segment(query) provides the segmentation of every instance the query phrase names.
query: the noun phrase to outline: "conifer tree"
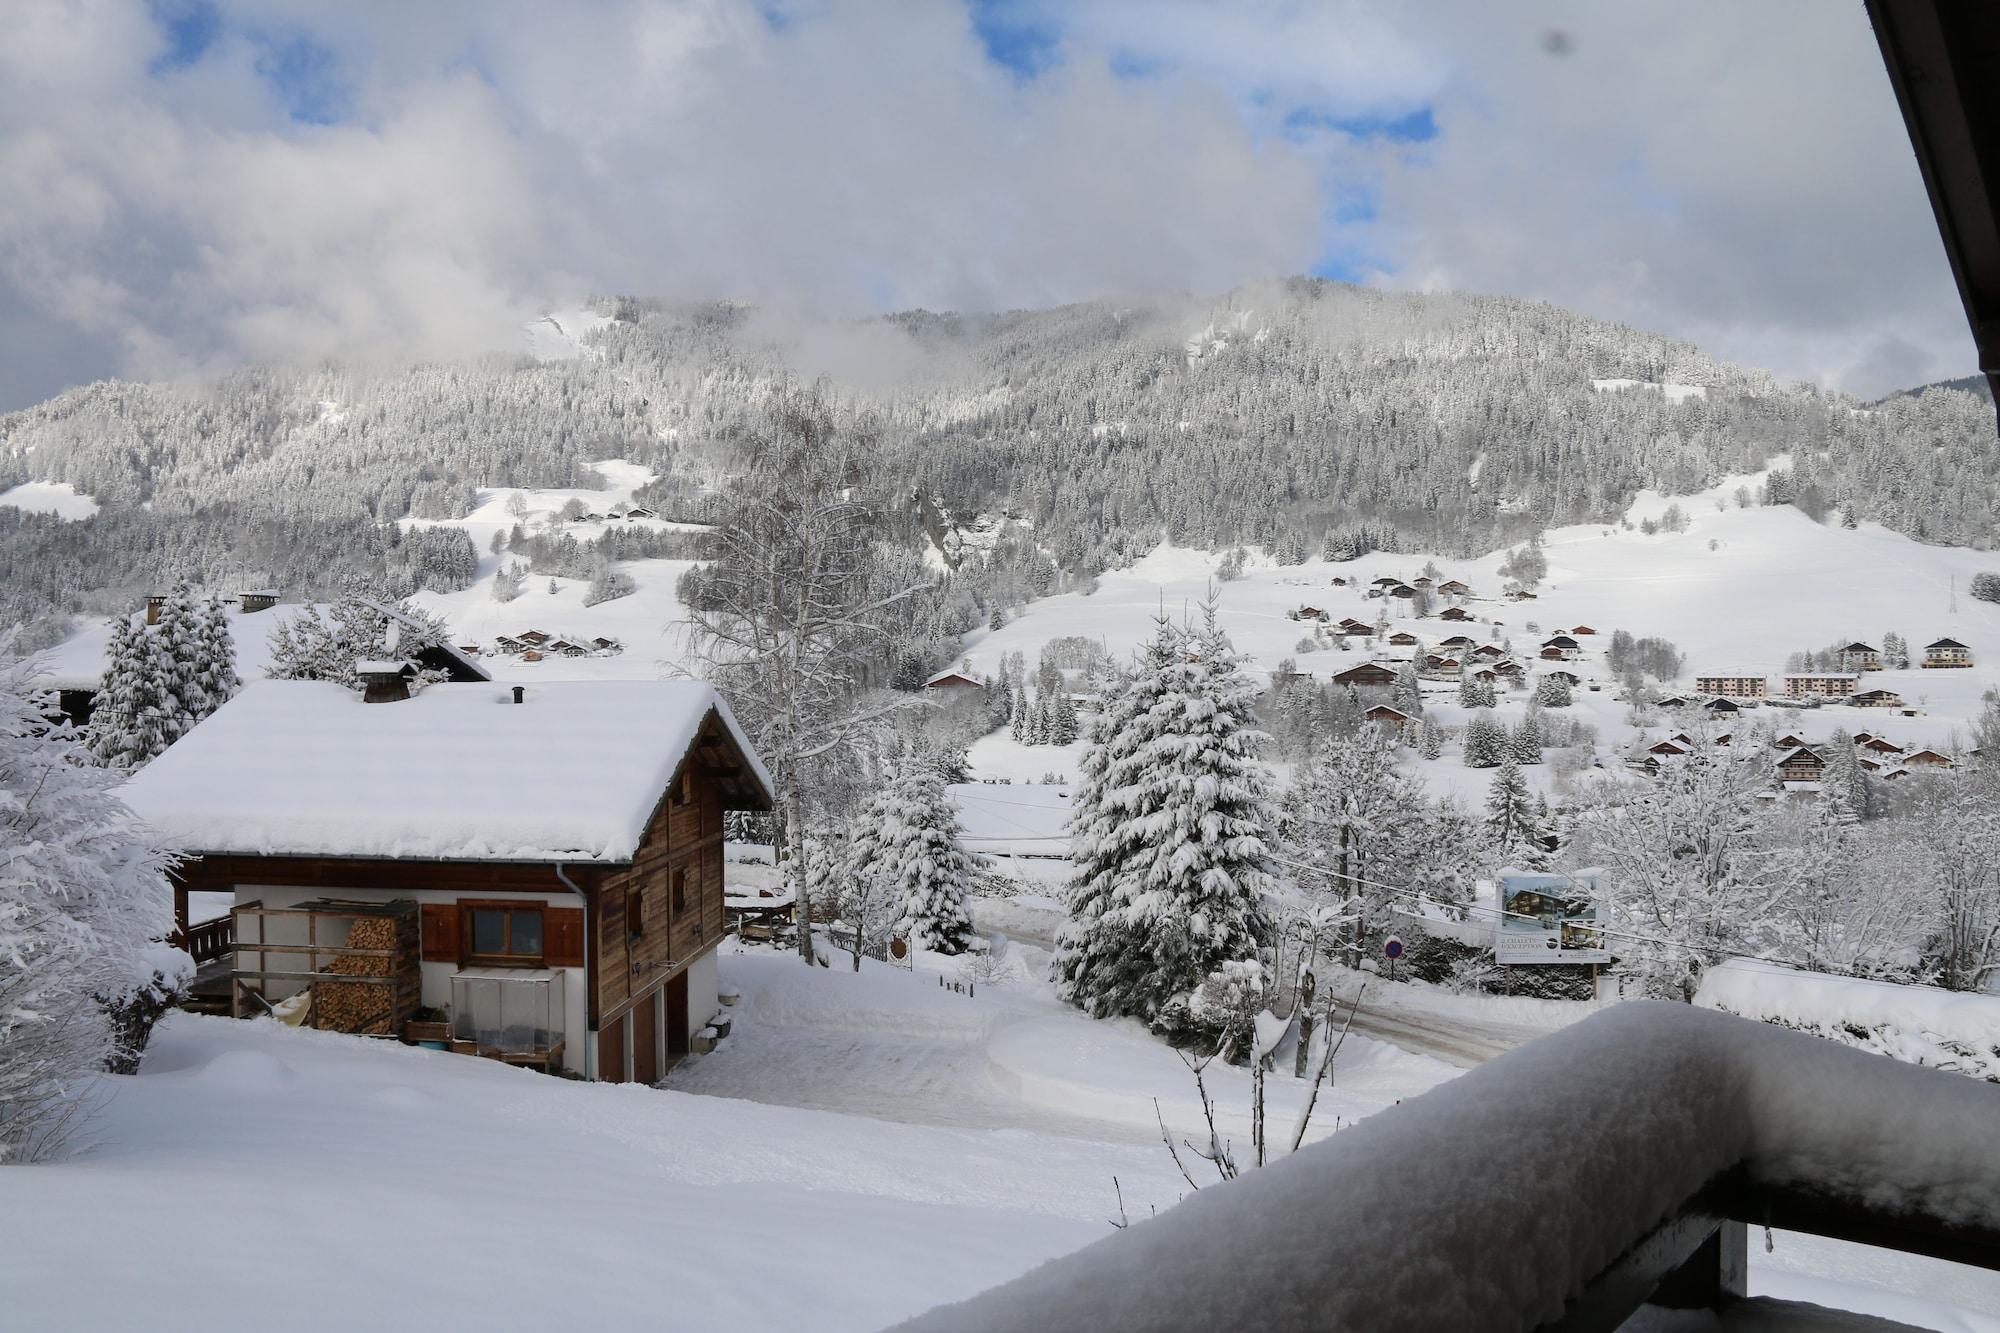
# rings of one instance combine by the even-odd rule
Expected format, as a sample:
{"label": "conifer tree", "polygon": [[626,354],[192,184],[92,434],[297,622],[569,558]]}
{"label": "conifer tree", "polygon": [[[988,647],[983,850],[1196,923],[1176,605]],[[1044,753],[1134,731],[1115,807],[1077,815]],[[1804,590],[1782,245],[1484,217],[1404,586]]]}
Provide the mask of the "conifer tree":
{"label": "conifer tree", "polygon": [[1010,723],[1010,738],[1017,743],[1028,744],[1031,722],[1030,711],[1024,686],[1016,684],[1014,692]]}
{"label": "conifer tree", "polygon": [[1062,995],[1096,1017],[1129,1015],[1170,1027],[1169,1004],[1192,993],[1226,962],[1253,960],[1268,931],[1261,899],[1274,880],[1267,840],[1273,820],[1267,773],[1255,753],[1263,738],[1254,721],[1255,689],[1218,625],[1212,600],[1197,627],[1183,633],[1162,618],[1133,671],[1092,721],[1070,817],[1075,868],[1071,882],[1071,916],[1059,933],[1054,972]]}
{"label": "conifer tree", "polygon": [[213,708],[202,680],[200,627],[186,581],[177,582],[162,603],[156,627],[144,637],[149,639],[159,691],[161,722],[166,745],[175,741]]}
{"label": "conifer tree", "polygon": [[1573,703],[1573,689],[1565,677],[1552,673],[1542,676],[1539,680],[1534,698],[1539,705],[1546,708],[1567,708]]}
{"label": "conifer tree", "polygon": [[198,635],[197,679],[208,700],[207,712],[211,712],[229,699],[241,688],[242,682],[237,670],[235,646],[226,611],[219,599],[211,596],[201,610]]}
{"label": "conifer tree", "polygon": [[1414,663],[1405,663],[1398,673],[1392,695],[1392,705],[1400,711],[1413,718],[1420,717],[1423,709],[1421,687]]}
{"label": "conifer tree", "polygon": [[915,753],[905,755],[893,780],[871,798],[854,825],[846,863],[851,878],[872,880],[901,902],[901,919],[913,946],[946,954],[963,953],[973,937],[968,901],[975,862],[961,845],[957,814],[934,763]]}
{"label": "conifer tree", "polygon": [[1485,830],[1497,853],[1504,862],[1526,869],[1543,869],[1549,860],[1542,840],[1546,833],[1518,764],[1510,757],[1500,763],[1490,784],[1485,810]]}
{"label": "conifer tree", "polygon": [[1541,720],[1536,710],[1531,709],[1520,724],[1507,736],[1506,745],[1507,752],[1516,764],[1530,765],[1542,763],[1544,736]]}
{"label": "conifer tree", "polygon": [[1057,694],[1050,726],[1049,744],[1064,746],[1074,743],[1079,737],[1079,719],[1073,703],[1066,691]]}
{"label": "conifer tree", "polygon": [[1494,767],[1506,757],[1509,743],[1506,731],[1493,718],[1490,713],[1479,712],[1466,723],[1463,758],[1466,766],[1478,768]]}
{"label": "conifer tree", "polygon": [[169,740],[165,718],[164,693],[151,636],[129,616],[113,620],[106,669],[90,722],[91,752],[99,765],[110,768],[139,768],[166,748]]}

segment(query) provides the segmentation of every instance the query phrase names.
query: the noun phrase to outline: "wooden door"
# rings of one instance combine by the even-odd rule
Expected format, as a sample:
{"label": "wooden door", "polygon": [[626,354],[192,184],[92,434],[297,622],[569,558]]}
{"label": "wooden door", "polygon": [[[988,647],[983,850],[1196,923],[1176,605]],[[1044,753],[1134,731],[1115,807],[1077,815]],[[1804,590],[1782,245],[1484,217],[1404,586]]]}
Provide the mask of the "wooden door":
{"label": "wooden door", "polygon": [[656,1011],[659,1005],[659,996],[656,992],[646,996],[631,1012],[635,1081],[648,1086],[659,1079]]}
{"label": "wooden door", "polygon": [[687,1053],[689,1049],[689,999],[688,972],[684,969],[665,984],[665,995],[667,1048],[671,1057]]}
{"label": "wooden door", "polygon": [[598,1036],[598,1061],[597,1078],[601,1081],[618,1083],[626,1081],[625,1072],[625,1048],[626,1018],[622,1017],[600,1029]]}

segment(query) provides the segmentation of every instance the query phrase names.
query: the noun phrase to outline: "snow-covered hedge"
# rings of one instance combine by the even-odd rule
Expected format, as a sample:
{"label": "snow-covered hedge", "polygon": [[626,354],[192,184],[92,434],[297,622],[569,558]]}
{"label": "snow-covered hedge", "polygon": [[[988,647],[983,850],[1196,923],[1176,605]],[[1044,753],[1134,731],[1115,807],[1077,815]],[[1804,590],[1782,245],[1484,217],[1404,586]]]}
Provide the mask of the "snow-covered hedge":
{"label": "snow-covered hedge", "polygon": [[2000,1089],[1717,1013],[1657,1001],[1623,1004],[1527,1046],[1228,1185],[1205,1188],[1176,1207],[961,1305],[937,1309],[904,1327],[953,1330],[1335,1328],[1378,1330],[1525,1327],[1557,1316],[1585,1283],[1712,1180],[1740,1166],[1753,1184],[1798,1188],[1959,1225],[2000,1229],[2000,1154],[1992,1151],[1992,1127],[2000,1122]]}
{"label": "snow-covered hedge", "polygon": [[1908,1062],[1959,1072],[2000,1084],[2000,995],[1987,995],[1811,973],[1748,960],[1732,960],[1705,973],[1694,1003],[1709,1008],[1806,1032]]}

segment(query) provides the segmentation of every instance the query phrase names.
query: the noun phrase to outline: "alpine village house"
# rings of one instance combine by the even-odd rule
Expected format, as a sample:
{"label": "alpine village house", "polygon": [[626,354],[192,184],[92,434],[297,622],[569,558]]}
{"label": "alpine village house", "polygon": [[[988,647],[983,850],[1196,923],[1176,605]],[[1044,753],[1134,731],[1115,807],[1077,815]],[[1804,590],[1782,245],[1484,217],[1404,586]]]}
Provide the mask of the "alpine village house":
{"label": "alpine village house", "polygon": [[227,895],[233,910],[233,967],[227,975],[232,1013],[271,1013],[306,1026],[397,1038],[606,1081],[656,1081],[718,1011],[717,947],[723,935],[723,812],[771,808],[771,781],[724,701],[702,681],[591,681],[522,686],[445,682],[413,690],[410,663],[362,662],[365,694],[325,681],[255,681],[122,786],[124,800],[186,858],[177,869],[176,914],[185,939],[191,893]]}

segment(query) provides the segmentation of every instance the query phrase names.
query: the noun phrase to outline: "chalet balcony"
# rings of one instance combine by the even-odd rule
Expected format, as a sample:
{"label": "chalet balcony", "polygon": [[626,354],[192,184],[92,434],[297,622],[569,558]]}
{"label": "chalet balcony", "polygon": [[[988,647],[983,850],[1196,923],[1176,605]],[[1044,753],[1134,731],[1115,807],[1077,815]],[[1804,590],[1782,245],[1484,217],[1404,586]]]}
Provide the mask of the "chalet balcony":
{"label": "chalet balcony", "polygon": [[1617,1329],[1638,1313],[1713,1311],[1725,1317],[1714,1327],[1870,1327],[1869,1321],[1745,1295],[1749,1230],[1769,1226],[2000,1270],[2000,1087],[1726,1015],[1658,1002],[1631,1002],[1520,1048],[1447,1084],[1229,1183],[1207,1186],[1174,1208],[963,1303],[934,1310],[903,1327],[956,1330],[1327,1328],[1376,1330]]}

